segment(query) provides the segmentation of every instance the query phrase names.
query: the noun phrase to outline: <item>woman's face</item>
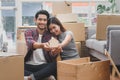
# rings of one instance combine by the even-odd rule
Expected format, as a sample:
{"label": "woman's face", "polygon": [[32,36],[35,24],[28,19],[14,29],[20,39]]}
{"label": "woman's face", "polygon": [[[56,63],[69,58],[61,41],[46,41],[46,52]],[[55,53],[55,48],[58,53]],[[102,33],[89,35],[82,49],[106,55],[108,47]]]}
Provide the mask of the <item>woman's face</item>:
{"label": "woman's face", "polygon": [[49,27],[50,32],[55,35],[56,35],[56,36],[61,34],[60,26],[55,24],[50,24]]}

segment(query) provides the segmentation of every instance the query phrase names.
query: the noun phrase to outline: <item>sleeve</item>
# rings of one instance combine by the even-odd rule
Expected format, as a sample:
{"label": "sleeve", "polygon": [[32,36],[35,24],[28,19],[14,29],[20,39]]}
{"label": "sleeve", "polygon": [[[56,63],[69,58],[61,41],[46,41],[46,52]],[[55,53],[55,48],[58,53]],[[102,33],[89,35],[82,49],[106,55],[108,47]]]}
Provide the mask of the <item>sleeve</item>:
{"label": "sleeve", "polygon": [[67,30],[66,35],[71,35],[72,38],[74,38],[74,35],[72,31],[68,31]]}
{"label": "sleeve", "polygon": [[24,32],[26,42],[28,49],[33,49],[33,43],[36,42],[33,38],[32,34],[33,36],[33,31],[31,30],[26,30],[25,33]]}

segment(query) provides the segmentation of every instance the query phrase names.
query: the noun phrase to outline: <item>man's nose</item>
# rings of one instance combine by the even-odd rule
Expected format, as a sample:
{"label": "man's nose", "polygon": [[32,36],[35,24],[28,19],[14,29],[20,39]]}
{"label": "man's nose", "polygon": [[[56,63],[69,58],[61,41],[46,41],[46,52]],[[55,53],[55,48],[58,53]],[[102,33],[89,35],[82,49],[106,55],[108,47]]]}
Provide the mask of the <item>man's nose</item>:
{"label": "man's nose", "polygon": [[43,20],[39,21],[42,23],[45,23],[45,21]]}

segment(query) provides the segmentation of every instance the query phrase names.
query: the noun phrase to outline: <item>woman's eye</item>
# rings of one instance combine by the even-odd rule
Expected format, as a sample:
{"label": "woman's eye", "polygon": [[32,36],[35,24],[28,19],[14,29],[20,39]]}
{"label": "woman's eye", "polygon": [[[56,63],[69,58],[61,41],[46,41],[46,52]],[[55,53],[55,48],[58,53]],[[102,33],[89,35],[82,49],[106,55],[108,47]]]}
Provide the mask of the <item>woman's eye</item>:
{"label": "woman's eye", "polygon": [[54,30],[56,27],[53,27]]}

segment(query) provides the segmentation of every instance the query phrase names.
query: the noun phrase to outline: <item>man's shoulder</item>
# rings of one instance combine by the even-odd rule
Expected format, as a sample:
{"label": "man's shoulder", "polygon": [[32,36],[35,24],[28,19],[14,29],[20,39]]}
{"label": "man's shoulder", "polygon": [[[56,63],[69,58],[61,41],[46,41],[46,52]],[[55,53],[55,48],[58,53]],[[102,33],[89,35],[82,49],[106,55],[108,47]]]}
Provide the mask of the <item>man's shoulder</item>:
{"label": "man's shoulder", "polygon": [[52,34],[48,31],[47,30],[43,33],[46,35],[52,36]]}

